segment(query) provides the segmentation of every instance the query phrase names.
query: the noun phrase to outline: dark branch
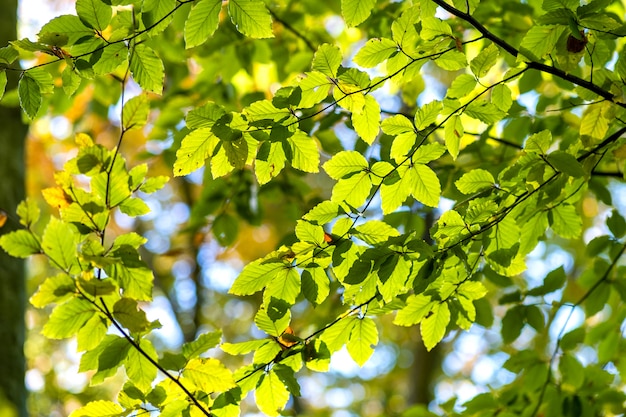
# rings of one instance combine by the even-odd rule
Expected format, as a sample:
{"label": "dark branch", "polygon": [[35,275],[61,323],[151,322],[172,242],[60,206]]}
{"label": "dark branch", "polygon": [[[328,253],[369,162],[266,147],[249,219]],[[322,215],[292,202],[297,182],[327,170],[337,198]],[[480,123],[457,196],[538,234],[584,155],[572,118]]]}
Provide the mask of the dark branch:
{"label": "dark branch", "polygon": [[[626,103],[618,102],[614,101],[616,97],[608,91],[593,83],[549,65],[534,61],[525,61],[526,65],[530,68],[554,75],[562,79],[573,83],[595,93],[599,96],[611,101],[620,106],[626,108]],[[483,36],[499,46],[513,56],[516,57],[520,54],[519,50],[508,43],[491,32],[484,26],[468,13],[465,13],[448,4],[443,0],[431,0],[436,4],[453,15],[467,22],[479,31]]]}

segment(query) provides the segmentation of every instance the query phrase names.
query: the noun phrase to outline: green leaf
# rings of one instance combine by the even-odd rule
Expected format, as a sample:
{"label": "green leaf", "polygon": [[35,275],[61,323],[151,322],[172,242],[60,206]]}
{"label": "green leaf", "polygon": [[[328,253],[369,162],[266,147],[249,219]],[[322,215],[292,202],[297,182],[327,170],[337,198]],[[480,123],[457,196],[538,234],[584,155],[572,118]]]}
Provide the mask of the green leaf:
{"label": "green leaf", "polygon": [[355,236],[367,243],[371,245],[384,244],[391,237],[395,237],[400,235],[397,229],[394,228],[383,221],[375,220],[371,220],[356,227],[356,231]]}
{"label": "green leaf", "polygon": [[451,85],[447,92],[447,98],[460,98],[464,97],[473,91],[477,83],[477,81],[475,77],[469,74],[461,74],[453,80]]}
{"label": "green leaf", "polygon": [[81,82],[81,78],[74,69],[68,66],[63,71],[61,77],[63,85],[63,90],[66,95],[70,97],[74,95],[80,86]]}
{"label": "green leaf", "polygon": [[374,347],[378,342],[378,331],[375,322],[371,319],[367,317],[356,321],[350,333],[350,336],[347,345],[347,349],[350,355],[358,365],[362,367],[372,355],[374,351]]}
{"label": "green leaf", "polygon": [[261,290],[274,279],[275,276],[281,271],[290,267],[282,262],[270,262],[261,260],[257,260],[246,265],[231,287],[229,291],[231,294],[240,295],[249,295]]}
{"label": "green leaf", "polygon": [[270,38],[274,37],[272,30],[272,23],[270,14],[262,0],[233,0],[228,2],[228,8],[231,19],[239,32],[247,36],[254,38]]}
{"label": "green leaf", "polygon": [[380,117],[381,112],[380,107],[376,99],[372,95],[367,95],[365,98],[365,104],[362,112],[352,114],[352,122],[356,132],[365,142],[371,145],[377,137],[380,130]]}
{"label": "green leaf", "polygon": [[406,116],[402,115],[394,115],[382,121],[381,126],[384,133],[391,135],[401,135],[401,134],[414,132],[414,125]]}
{"label": "green leaf", "polygon": [[20,105],[30,119],[34,119],[36,116],[41,106],[42,100],[41,90],[39,85],[36,80],[31,77],[28,73],[24,73],[20,79],[18,85],[18,90]]}
{"label": "green leaf", "polygon": [[337,182],[333,188],[331,197],[331,201],[338,203],[345,203],[354,208],[361,206],[366,200],[370,194],[372,183],[369,173],[363,172],[344,179],[342,179]]}
{"label": "green leaf", "polygon": [[559,204],[550,211],[552,218],[551,226],[555,233],[564,238],[574,238],[580,236],[582,229],[582,219],[576,212],[575,207],[569,204]]}
{"label": "green leaf", "polygon": [[433,301],[430,296],[428,296],[421,294],[409,296],[406,306],[399,311],[394,319],[393,323],[400,326],[411,326],[420,323],[430,312],[437,301]]}
{"label": "green leaf", "polygon": [[68,417],[118,417],[124,415],[124,409],[118,404],[104,400],[99,400],[90,402],[84,406],[77,409],[72,412]]}
{"label": "green leaf", "polygon": [[513,307],[508,310],[502,320],[501,332],[504,343],[511,343],[518,338],[525,323],[525,318],[523,312],[523,306],[518,306]]}
{"label": "green leaf", "polygon": [[314,305],[316,306],[321,304],[328,296],[330,292],[330,281],[324,269],[320,267],[315,267],[311,268],[307,268],[302,271],[301,278],[302,292],[306,299]]}
{"label": "green leaf", "polygon": [[212,230],[214,236],[219,244],[224,247],[230,246],[236,241],[239,231],[239,222],[235,217],[227,213],[221,213],[213,219]]}
{"label": "green leaf", "polygon": [[602,104],[594,104],[587,107],[583,112],[582,121],[581,119],[579,132],[584,142],[591,144],[595,143],[602,139],[608,131],[609,125],[609,119],[606,117],[604,112],[605,108]]}
{"label": "green leaf", "polygon": [[412,169],[417,173],[416,177],[414,189],[412,190],[412,194],[416,200],[427,206],[434,207],[438,207],[441,190],[441,186],[436,174],[431,168],[423,164],[415,164]]}
{"label": "green leaf", "polygon": [[39,287],[34,295],[29,300],[34,307],[42,308],[52,303],[59,303],[66,300],[75,294],[77,290],[74,280],[65,274],[59,274],[59,275],[47,278]]}
{"label": "green leaf", "polygon": [[562,172],[568,175],[576,178],[585,176],[585,172],[582,166],[575,157],[568,153],[564,151],[555,151],[546,156],[549,162],[557,171]]}
{"label": "green leaf", "polygon": [[626,232],[626,220],[620,215],[618,211],[614,209],[609,217],[607,217],[606,223],[609,229],[613,235],[617,238],[621,238]]}
{"label": "green leaf", "polygon": [[255,174],[260,185],[264,185],[273,179],[281,172],[285,165],[286,157],[282,143],[276,142],[263,142],[259,148],[255,162]]}
{"label": "green leaf", "polygon": [[219,141],[210,127],[205,127],[193,131],[183,138],[181,146],[176,153],[176,161],[174,164],[174,176],[181,176],[189,174],[202,166],[207,157],[212,155]]}
{"label": "green leaf", "polygon": [[389,57],[398,52],[398,47],[396,43],[390,39],[386,38],[374,38],[367,41],[365,45],[357,52],[353,59],[355,63],[365,68],[372,68],[388,59]]}
{"label": "green leaf", "polygon": [[440,144],[436,142],[423,145],[418,148],[413,155],[411,159],[414,164],[425,164],[435,160],[442,156],[445,152],[445,147]]}
{"label": "green leaf", "polygon": [[153,50],[144,44],[138,44],[133,48],[130,58],[130,70],[134,79],[143,90],[156,93],[161,94],[163,89],[164,75],[164,67],[163,63]]}
{"label": "green leaf", "polygon": [[323,168],[330,177],[336,180],[344,178],[356,173],[359,173],[370,167],[366,159],[358,151],[342,151],[332,157],[330,160],[323,164]]}
{"label": "green leaf", "polygon": [[176,0],[144,0],[142,4],[141,13],[141,18],[146,28],[149,35],[153,37],[161,33],[166,29],[173,18],[173,12],[176,7]]}
{"label": "green leaf", "polygon": [[325,43],[319,46],[313,57],[312,68],[313,71],[318,71],[323,74],[333,78],[337,76],[337,71],[340,66],[342,61],[342,57],[340,49],[336,46]]}
{"label": "green leaf", "polygon": [[509,110],[513,103],[511,91],[507,85],[503,84],[498,84],[492,89],[491,98],[492,103],[499,109],[504,112],[506,112]]}
{"label": "green leaf", "polygon": [[262,339],[260,340],[253,340],[244,342],[236,343],[223,343],[220,347],[223,351],[231,355],[243,355],[260,349],[264,345],[272,342],[268,339]]}
{"label": "green leaf", "polygon": [[432,40],[439,36],[445,36],[452,37],[452,32],[451,28],[448,23],[445,22],[440,19],[433,17],[427,17],[422,19],[422,30],[420,34],[421,37],[427,40]]}
{"label": "green leaf", "polygon": [[524,56],[538,62],[547,55],[552,52],[559,38],[566,28],[560,25],[546,25],[548,26],[533,25],[523,38],[519,48],[521,53],[518,59],[520,59]]}
{"label": "green leaf", "polygon": [[456,115],[453,115],[444,126],[444,134],[445,144],[450,154],[455,161],[458,156],[461,142],[461,140],[464,134],[464,128],[460,117]]}
{"label": "green leaf", "polygon": [[341,10],[344,20],[349,27],[354,27],[365,21],[370,15],[376,3],[376,0],[341,0]]}
{"label": "green leaf", "polygon": [[59,46],[69,46],[95,38],[95,30],[84,25],[80,17],[73,15],[62,15],[51,20],[43,26],[37,36],[40,42],[50,45]]}
{"label": "green leaf", "polygon": [[268,306],[272,299],[282,300],[288,304],[291,305],[295,304],[297,298],[300,293],[301,287],[300,275],[296,269],[292,267],[287,267],[280,270],[272,281],[266,286],[264,294],[264,300]]}
{"label": "green leaf", "polygon": [[422,338],[425,346],[428,351],[432,350],[441,340],[445,334],[446,328],[450,321],[450,311],[447,303],[443,302],[436,302],[434,305],[429,316],[423,319],[420,326]]}
{"label": "green leaf", "polygon": [[211,358],[207,359],[200,358],[196,358],[189,361],[183,371],[183,377],[191,382],[206,393],[221,392],[225,391],[236,386],[232,373],[219,360]]}
{"label": "green leaf", "polygon": [[137,250],[129,245],[122,245],[111,254],[122,262],[107,266],[104,268],[107,275],[115,279],[126,297],[142,301],[149,301],[152,297],[152,284],[154,277],[152,272],[140,258]]}
{"label": "green leaf", "polygon": [[545,155],[551,145],[552,141],[552,133],[548,130],[543,130],[539,132],[531,135],[526,141],[523,149],[527,152],[543,154]]}
{"label": "green leaf", "polygon": [[347,317],[340,320],[334,325],[323,331],[321,338],[322,342],[326,344],[328,350],[331,354],[341,349],[348,340],[352,330],[358,318],[352,317]]}
{"label": "green leaf", "polygon": [[492,124],[500,120],[505,117],[505,112],[501,110],[493,104],[482,100],[477,100],[470,103],[465,110],[465,114],[484,123],[488,124]]}
{"label": "green leaf", "polygon": [[418,35],[415,26],[415,24],[419,22],[420,18],[420,5],[414,5],[413,7],[409,7],[402,13],[400,17],[393,22],[391,27],[392,31],[392,39],[403,49],[410,48],[414,48],[414,46],[417,42]]}
{"label": "green leaf", "polygon": [[300,81],[299,85],[302,91],[302,96],[300,102],[299,107],[304,108],[309,108],[320,102],[326,98],[334,84],[329,78],[328,76],[318,71],[312,71],[304,74]]}
{"label": "green leaf", "polygon": [[96,314],[96,309],[91,303],[84,299],[80,298],[73,298],[67,302],[56,306],[52,312],[42,331],[45,336],[52,339],[62,339],[74,336],[93,315]]}
{"label": "green leaf", "polygon": [[76,11],[81,21],[88,27],[101,31],[105,29],[110,23],[112,15],[112,7],[99,0],[76,0]]}
{"label": "green leaf", "polygon": [[[128,354],[125,359],[125,368],[128,377],[136,387],[145,392],[149,390],[154,380],[157,376],[157,369],[152,362],[147,359],[138,349],[133,348],[128,351]],[[151,342],[146,339],[142,339],[137,342],[142,351],[155,361],[158,359],[157,353]]]}
{"label": "green leaf", "polygon": [[221,331],[214,331],[216,332],[204,333],[199,336],[193,341],[185,343],[182,348],[182,353],[188,360],[196,358],[200,355],[217,346],[220,342],[222,334]]}
{"label": "green leaf", "polygon": [[499,54],[499,49],[494,43],[490,43],[487,47],[482,50],[470,63],[470,68],[477,78],[481,78],[487,75],[489,71],[495,64],[498,58]]}
{"label": "green leaf", "polygon": [[133,333],[146,331],[149,328],[150,324],[146,317],[145,312],[139,309],[137,301],[127,298],[122,298],[116,302],[113,308],[113,315],[119,323]]}
{"label": "green leaf", "polygon": [[150,110],[150,106],[146,94],[141,94],[132,98],[124,104],[122,112],[122,125],[125,130],[128,130],[134,128],[139,128],[145,125],[147,122]]}
{"label": "green leaf", "polygon": [[483,297],[487,294],[487,290],[485,286],[481,282],[475,281],[464,281],[457,289],[457,293],[471,300],[475,300],[479,299]]}
{"label": "green leaf", "polygon": [[44,231],[42,239],[42,249],[53,265],[65,271],[69,271],[72,266],[76,264],[77,260],[77,248],[78,238],[74,228],[66,223],[61,221],[54,217],[52,217],[49,222]]}
{"label": "green leaf", "polygon": [[102,341],[106,335],[107,331],[107,320],[100,316],[96,315],[91,317],[79,331],[77,335],[77,351],[84,351],[96,349],[97,347]]}
{"label": "green leaf", "polygon": [[111,73],[128,60],[128,47],[122,42],[114,44],[111,44],[102,50],[102,54],[99,60],[92,66],[96,74],[104,74]]}
{"label": "green leaf", "polygon": [[185,47],[189,49],[202,44],[210,37],[211,37],[217,28],[219,23],[219,16],[222,4],[222,0],[200,0],[191,10],[185,24],[184,31]]}
{"label": "green leaf", "polygon": [[415,115],[414,121],[416,130],[422,130],[424,129],[436,121],[437,116],[441,113],[442,107],[441,102],[435,100],[428,103],[418,109]]}
{"label": "green leaf", "polygon": [[7,77],[6,72],[5,70],[1,70],[0,73],[0,100],[3,98],[5,91],[7,83]]}
{"label": "green leaf", "polygon": [[320,203],[313,208],[306,214],[303,217],[303,219],[316,224],[326,224],[330,222],[342,214],[344,214],[344,212],[338,204],[334,202],[326,200]]}
{"label": "green leaf", "polygon": [[465,54],[457,50],[452,50],[445,53],[439,57],[434,60],[435,64],[441,68],[448,71],[456,71],[467,68],[467,60]]}
{"label": "green leaf", "polygon": [[267,310],[263,308],[260,308],[255,316],[254,321],[258,328],[266,333],[271,336],[278,337],[283,333],[288,326],[291,319],[291,314],[289,310],[280,318],[276,320],[272,320],[268,314]]}
{"label": "green leaf", "polygon": [[439,245],[441,247],[449,240],[453,241],[461,237],[463,232],[466,230],[467,226],[458,212],[450,210],[444,213],[437,222],[437,230],[434,234],[433,238],[440,240]]}
{"label": "green leaf", "polygon": [[319,172],[319,166],[320,158],[317,145],[314,139],[310,137],[302,131],[297,131],[294,135],[290,136],[287,140],[291,150],[291,158],[290,162],[293,168],[297,169],[304,172],[315,173]]}
{"label": "green leaf", "polygon": [[495,180],[491,173],[483,169],[475,169],[464,174],[460,179],[455,182],[457,189],[464,194],[469,195],[487,189],[493,188],[495,184]]}
{"label": "green leaf", "polygon": [[148,178],[139,186],[139,191],[149,194],[159,190],[171,179],[167,176],[158,176],[156,177]]}
{"label": "green leaf", "polygon": [[269,416],[278,416],[285,406],[289,398],[289,393],[284,383],[283,383],[275,372],[271,371],[270,372],[263,374],[257,387],[255,393],[255,400],[260,411]]}
{"label": "green leaf", "polygon": [[31,232],[26,230],[16,230],[8,233],[4,235],[0,236],[0,245],[10,256],[21,258],[27,258],[30,256],[41,252],[40,244]]}

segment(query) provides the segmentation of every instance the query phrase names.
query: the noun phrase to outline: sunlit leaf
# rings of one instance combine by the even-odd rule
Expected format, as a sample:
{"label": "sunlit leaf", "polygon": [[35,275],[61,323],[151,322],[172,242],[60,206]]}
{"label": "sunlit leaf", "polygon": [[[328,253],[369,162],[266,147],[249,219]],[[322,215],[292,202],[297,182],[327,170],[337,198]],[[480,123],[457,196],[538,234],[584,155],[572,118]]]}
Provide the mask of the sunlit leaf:
{"label": "sunlit leaf", "polygon": [[139,44],[134,47],[130,57],[130,70],[135,81],[146,91],[161,94],[163,89],[164,75],[164,66],[161,60],[152,49],[143,44]]}
{"label": "sunlit leaf", "polygon": [[366,20],[371,13],[376,3],[376,0],[341,0],[341,9],[343,18],[348,26],[357,26]]}
{"label": "sunlit leaf", "polygon": [[430,351],[439,343],[445,334],[446,328],[450,321],[450,311],[447,303],[443,302],[438,302],[433,305],[430,315],[424,318],[421,322],[421,333],[426,349]]}
{"label": "sunlit leaf", "polygon": [[273,37],[271,16],[263,1],[257,0],[231,0],[228,4],[228,8],[231,19],[233,23],[242,34],[255,38],[269,38]]}
{"label": "sunlit leaf", "polygon": [[203,43],[214,33],[218,26],[219,22],[219,15],[222,4],[222,0],[201,0],[192,8],[185,23],[184,35],[186,48],[192,48]]}
{"label": "sunlit leaf", "polygon": [[265,414],[269,416],[278,416],[285,406],[289,398],[289,393],[285,385],[280,379],[275,372],[269,372],[263,375],[255,392],[255,401],[260,410]]}
{"label": "sunlit leaf", "polygon": [[19,79],[18,89],[20,104],[30,119],[35,118],[40,108],[42,101],[40,86],[27,72]]}
{"label": "sunlit leaf", "polygon": [[183,372],[184,378],[189,380],[199,388],[208,393],[225,391],[236,386],[232,374],[219,360],[210,358],[208,359],[196,358],[188,362]]}
{"label": "sunlit leaf", "polygon": [[112,7],[99,0],[76,0],[76,12],[83,23],[87,26],[95,29],[101,31],[107,27],[112,17]]}
{"label": "sunlit leaf", "polygon": [[54,339],[61,339],[70,337],[75,335],[90,318],[97,313],[94,305],[82,298],[77,298],[72,299],[65,303],[56,306],[43,328],[42,332],[46,337]]}

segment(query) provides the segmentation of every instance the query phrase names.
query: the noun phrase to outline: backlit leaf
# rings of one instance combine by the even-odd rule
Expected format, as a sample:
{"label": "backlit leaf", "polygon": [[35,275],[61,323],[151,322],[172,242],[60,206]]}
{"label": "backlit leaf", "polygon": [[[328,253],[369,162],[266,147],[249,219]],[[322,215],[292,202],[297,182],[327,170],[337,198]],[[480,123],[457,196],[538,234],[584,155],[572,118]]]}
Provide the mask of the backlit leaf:
{"label": "backlit leaf", "polygon": [[260,410],[265,414],[269,416],[278,416],[285,406],[289,398],[289,393],[285,385],[275,373],[270,371],[262,376],[260,382],[255,391],[255,401]]}
{"label": "backlit leaf", "polygon": [[439,302],[434,304],[430,315],[423,319],[420,326],[422,338],[425,346],[428,351],[432,350],[441,340],[445,334],[446,328],[450,321],[450,311],[447,303],[443,302]]}
{"label": "backlit leaf", "polygon": [[27,72],[19,79],[18,89],[20,105],[30,119],[35,118],[40,108],[42,101],[40,86]]}
{"label": "backlit leaf", "polygon": [[231,19],[238,31],[247,36],[255,38],[269,38],[273,37],[271,16],[263,1],[259,0],[231,0],[228,4],[228,8]]}
{"label": "backlit leaf", "polygon": [[208,393],[225,391],[236,386],[232,373],[217,359],[208,358],[208,359],[197,358],[189,361],[183,371],[183,377],[189,380],[200,389]]}
{"label": "backlit leaf", "polygon": [[83,23],[89,27],[101,31],[106,28],[111,20],[112,14],[112,7],[99,0],[76,0],[76,12]]}
{"label": "backlit leaf", "polygon": [[467,195],[476,193],[476,192],[491,188],[494,186],[495,181],[491,173],[483,169],[474,169],[464,174],[460,179],[454,182],[458,190]]}
{"label": "backlit leaf", "polygon": [[363,366],[374,352],[374,347],[378,342],[378,331],[373,320],[369,318],[365,318],[356,321],[350,333],[350,337],[347,345],[347,349],[351,356],[359,366]]}
{"label": "backlit leaf", "polygon": [[347,25],[352,27],[357,26],[368,18],[372,11],[376,3],[376,0],[341,0],[341,7],[342,15]]}
{"label": "backlit leaf", "polygon": [[62,339],[74,336],[91,317],[96,314],[96,309],[91,303],[84,299],[80,298],[73,298],[67,302],[56,306],[43,328],[42,333],[47,337],[53,339]]}
{"label": "backlit leaf", "polygon": [[219,22],[219,15],[222,4],[222,0],[201,0],[192,8],[185,23],[184,34],[186,48],[188,49],[202,44],[214,33],[218,26]]}
{"label": "backlit leaf", "polygon": [[152,49],[143,44],[137,44],[133,50],[130,57],[130,70],[134,79],[142,89],[149,92],[153,92],[158,94],[162,93],[164,78],[164,66],[161,60]]}

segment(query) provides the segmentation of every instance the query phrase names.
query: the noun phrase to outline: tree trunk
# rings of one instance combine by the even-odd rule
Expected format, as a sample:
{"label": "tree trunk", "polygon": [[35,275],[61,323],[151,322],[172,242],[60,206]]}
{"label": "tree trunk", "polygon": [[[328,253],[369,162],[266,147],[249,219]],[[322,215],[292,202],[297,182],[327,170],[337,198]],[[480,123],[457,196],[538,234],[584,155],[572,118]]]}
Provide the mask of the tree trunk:
{"label": "tree trunk", "polygon": [[[12,258],[0,248],[0,360],[2,364],[2,375],[0,379],[0,394],[16,411],[18,416],[27,417],[26,400],[26,389],[24,384],[25,362],[23,347],[25,336],[25,320],[26,294],[24,260]],[[25,190],[24,171],[25,173],[24,146],[28,126],[23,125],[19,108],[0,106],[0,207],[11,217],[0,231],[0,235],[15,230],[18,226],[15,216],[17,204],[24,198]],[[17,0],[0,0],[0,46],[6,45],[8,41],[17,38]],[[7,92],[16,87],[18,73],[8,70]]]}

